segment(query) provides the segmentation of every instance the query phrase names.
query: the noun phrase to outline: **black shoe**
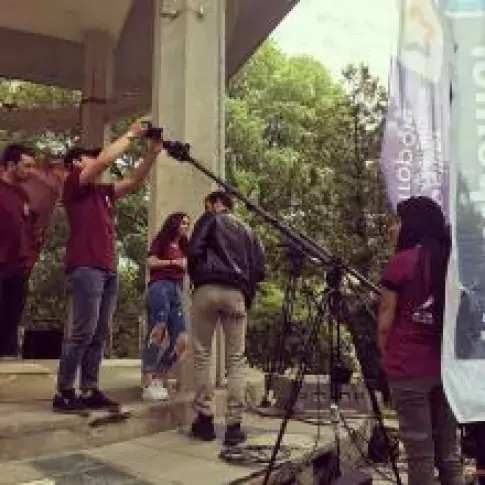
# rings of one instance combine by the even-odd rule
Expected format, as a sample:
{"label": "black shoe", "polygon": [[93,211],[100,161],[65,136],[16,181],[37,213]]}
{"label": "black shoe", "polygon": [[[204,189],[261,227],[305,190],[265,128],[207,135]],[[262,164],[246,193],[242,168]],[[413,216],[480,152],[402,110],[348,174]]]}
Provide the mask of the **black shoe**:
{"label": "black shoe", "polygon": [[53,411],[66,414],[87,414],[87,410],[76,394],[74,389],[68,389],[58,393],[54,396],[52,405],[53,407]]}
{"label": "black shoe", "polygon": [[82,393],[79,399],[86,409],[95,410],[101,410],[118,411],[120,408],[120,404],[117,402],[109,398],[102,392],[98,389],[92,389]]}
{"label": "black shoe", "polygon": [[235,446],[242,443],[246,441],[247,437],[245,432],[242,429],[240,423],[227,426],[225,435],[224,444],[226,446]]}
{"label": "black shoe", "polygon": [[212,416],[206,416],[200,413],[199,413],[195,421],[193,422],[191,430],[192,436],[203,441],[212,441],[216,439],[216,435]]}

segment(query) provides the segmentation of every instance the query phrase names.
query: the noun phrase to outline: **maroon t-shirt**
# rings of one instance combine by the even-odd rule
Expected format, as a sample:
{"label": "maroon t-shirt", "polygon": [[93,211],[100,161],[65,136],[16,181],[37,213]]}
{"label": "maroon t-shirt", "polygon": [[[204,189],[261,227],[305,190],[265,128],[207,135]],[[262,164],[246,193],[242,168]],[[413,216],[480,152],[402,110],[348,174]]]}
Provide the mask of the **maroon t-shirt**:
{"label": "maroon t-shirt", "polygon": [[27,194],[19,187],[10,184],[0,179],[0,275],[4,276],[26,272],[31,244],[31,236],[32,216],[29,205]]}
{"label": "maroon t-shirt", "polygon": [[[165,249],[161,247],[160,241],[157,236],[152,243],[149,252],[149,256],[154,256],[162,260],[173,260],[186,258],[186,256],[178,245],[169,244]],[[158,269],[150,269],[150,283],[157,281],[167,281],[182,282],[184,278],[185,272],[179,265],[174,265],[172,266],[168,266]]]}
{"label": "maroon t-shirt", "polygon": [[382,279],[382,285],[386,288],[397,293],[397,305],[395,317],[391,328],[384,363],[387,374],[390,379],[439,378],[441,374],[441,330],[434,320],[432,312],[433,299],[429,291],[429,263],[424,260],[424,284],[419,284],[416,275],[420,250],[420,245],[410,249],[399,252],[392,257],[385,267]]}
{"label": "maroon t-shirt", "polygon": [[66,250],[65,264],[67,272],[81,266],[110,271],[116,271],[115,235],[114,220],[115,192],[113,184],[80,184],[80,175],[81,171],[78,167],[74,167],[66,178],[63,191],[63,202],[67,213],[70,229]]}

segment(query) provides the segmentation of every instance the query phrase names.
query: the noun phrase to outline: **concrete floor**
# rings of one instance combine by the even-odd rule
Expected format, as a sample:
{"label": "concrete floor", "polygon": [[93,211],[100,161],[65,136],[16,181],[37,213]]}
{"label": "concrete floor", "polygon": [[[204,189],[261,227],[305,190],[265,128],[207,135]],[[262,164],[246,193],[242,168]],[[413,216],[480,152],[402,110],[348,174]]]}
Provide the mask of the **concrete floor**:
{"label": "concrete floor", "polygon": [[[265,465],[232,465],[219,458],[225,426],[218,424],[218,440],[210,443],[202,443],[189,437],[186,429],[166,432],[118,443],[51,456],[38,457],[28,460],[0,464],[0,485],[175,485],[206,485],[240,483],[254,483],[255,475],[261,474]],[[319,429],[312,425],[299,422],[290,422],[284,440],[284,445],[291,452],[291,460],[295,463],[300,461],[306,455],[316,450],[326,451],[333,448],[334,438],[332,427],[326,424]],[[275,441],[282,420],[248,414],[245,425],[249,437],[248,444],[267,445],[268,454]],[[343,449],[344,460],[347,450]]]}

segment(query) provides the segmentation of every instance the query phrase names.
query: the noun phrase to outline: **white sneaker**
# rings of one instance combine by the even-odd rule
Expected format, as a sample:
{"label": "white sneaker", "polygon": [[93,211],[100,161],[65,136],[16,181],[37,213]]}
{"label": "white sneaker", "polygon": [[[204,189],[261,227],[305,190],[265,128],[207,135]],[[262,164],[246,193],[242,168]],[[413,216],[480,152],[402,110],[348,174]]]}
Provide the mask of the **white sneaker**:
{"label": "white sneaker", "polygon": [[142,399],[148,401],[163,401],[168,399],[169,397],[167,389],[164,386],[162,381],[157,380],[153,380],[149,386],[143,388]]}

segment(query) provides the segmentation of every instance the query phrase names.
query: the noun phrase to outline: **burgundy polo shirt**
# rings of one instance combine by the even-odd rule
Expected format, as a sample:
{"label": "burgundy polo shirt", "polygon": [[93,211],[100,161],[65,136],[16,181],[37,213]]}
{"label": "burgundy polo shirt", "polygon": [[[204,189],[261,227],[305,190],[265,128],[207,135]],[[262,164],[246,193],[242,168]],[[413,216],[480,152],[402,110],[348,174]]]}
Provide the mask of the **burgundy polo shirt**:
{"label": "burgundy polo shirt", "polygon": [[114,184],[90,184],[80,185],[81,168],[73,167],[65,180],[63,192],[63,202],[66,209],[70,230],[66,250],[65,265],[67,273],[78,267],[86,267],[110,271],[116,271],[116,258],[115,245],[116,241],[114,224],[115,206],[115,197]]}
{"label": "burgundy polo shirt", "polygon": [[[164,281],[183,282],[185,272],[179,265],[174,265],[172,266],[168,266],[156,269],[150,269],[150,278],[149,282],[152,283],[156,281]],[[170,245],[165,248],[161,247],[161,242],[158,236],[152,242],[149,252],[149,256],[154,256],[162,260],[173,260],[185,258],[188,256],[182,252],[178,245]]]}
{"label": "burgundy polo shirt", "polygon": [[0,276],[8,276],[25,272],[27,267],[31,243],[31,214],[27,195],[23,189],[8,183],[0,179]]}
{"label": "burgundy polo shirt", "polygon": [[433,321],[432,308],[432,298],[429,293],[429,265],[424,273],[424,285],[417,285],[416,275],[420,245],[413,248],[399,252],[390,259],[385,268],[382,279],[382,285],[386,288],[397,293],[397,306],[394,320],[390,331],[384,363],[387,374],[390,379],[439,378],[441,374],[441,328]]}

